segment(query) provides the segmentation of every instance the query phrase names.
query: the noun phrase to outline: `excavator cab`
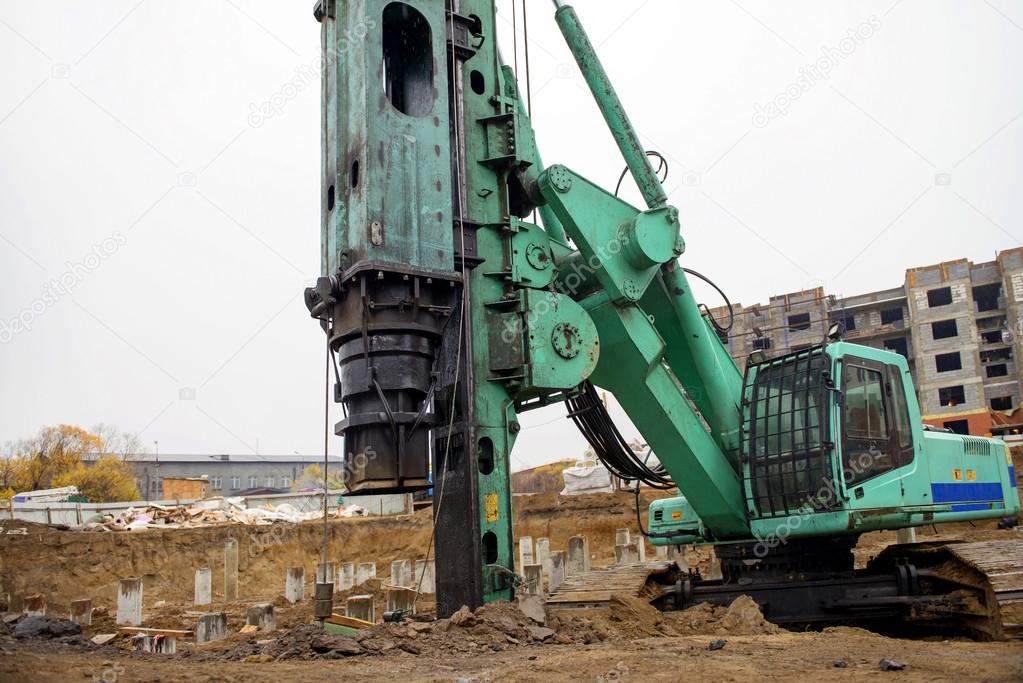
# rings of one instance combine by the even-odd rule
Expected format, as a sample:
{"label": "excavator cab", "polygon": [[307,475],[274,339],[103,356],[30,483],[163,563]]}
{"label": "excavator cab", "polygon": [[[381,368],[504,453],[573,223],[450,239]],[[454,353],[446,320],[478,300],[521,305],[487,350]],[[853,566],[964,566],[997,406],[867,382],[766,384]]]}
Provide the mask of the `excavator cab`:
{"label": "excavator cab", "polygon": [[[864,531],[901,528],[941,522],[1016,516],[1021,508],[1008,447],[999,440],[924,429],[906,358],[898,354],[842,341],[800,350],[774,359],[749,364],[745,373],[742,401],[741,467],[752,536],[762,544],[775,545],[791,539],[841,535],[854,537]],[[675,498],[654,502],[649,512],[652,543],[660,545],[722,540],[709,537],[692,508]]]}
{"label": "excavator cab", "polygon": [[[746,366],[741,403],[741,474],[750,529],[748,538],[720,538],[683,496],[654,501],[649,509],[649,538],[655,545],[714,544],[722,578],[706,581],[696,572],[678,574],[673,586],[664,587],[660,604],[678,609],[704,600],[723,606],[742,593],[752,595],[773,622],[791,624],[829,623],[847,618],[883,626],[899,619],[927,625],[956,625],[985,638],[1004,638],[1017,627],[1001,618],[1001,606],[1013,604],[1018,596],[1017,568],[1023,561],[1023,549],[994,542],[895,544],[860,567],[852,554],[861,532],[948,522],[1015,517],[1021,505],[1008,448],[998,440],[924,428],[906,359],[892,352],[836,341]],[[674,481],[685,491],[683,472]]]}

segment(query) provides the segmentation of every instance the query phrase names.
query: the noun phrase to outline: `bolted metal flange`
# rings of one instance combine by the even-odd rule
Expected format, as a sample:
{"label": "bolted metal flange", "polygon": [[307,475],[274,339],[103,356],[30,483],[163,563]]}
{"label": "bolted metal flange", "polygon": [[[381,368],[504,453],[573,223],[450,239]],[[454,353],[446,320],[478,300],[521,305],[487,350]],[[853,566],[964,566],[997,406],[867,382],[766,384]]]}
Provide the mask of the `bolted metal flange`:
{"label": "bolted metal flange", "polygon": [[572,183],[571,175],[565,167],[558,165],[553,165],[548,170],[549,178],[552,186],[559,192],[563,193],[567,192],[571,189]]}
{"label": "bolted metal flange", "polygon": [[575,357],[579,354],[581,347],[580,333],[579,328],[575,325],[570,323],[560,322],[555,325],[552,331],[552,344],[556,352],[564,358],[571,359]]}
{"label": "bolted metal flange", "polygon": [[633,301],[637,301],[641,297],[642,292],[638,284],[633,279],[624,279],[622,290],[627,298]]}
{"label": "bolted metal flange", "polygon": [[548,250],[545,246],[532,242],[527,247],[525,253],[527,262],[533,267],[538,270],[544,270],[549,269],[552,265],[552,257]]}

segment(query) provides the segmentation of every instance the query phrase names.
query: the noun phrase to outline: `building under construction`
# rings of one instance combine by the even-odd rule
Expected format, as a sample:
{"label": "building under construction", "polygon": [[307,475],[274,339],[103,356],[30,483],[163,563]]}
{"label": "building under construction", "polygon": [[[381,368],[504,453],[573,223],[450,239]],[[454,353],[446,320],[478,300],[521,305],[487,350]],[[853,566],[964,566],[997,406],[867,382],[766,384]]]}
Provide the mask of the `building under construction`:
{"label": "building under construction", "polygon": [[[993,261],[975,263],[962,259],[907,270],[903,283],[897,287],[844,298],[826,294],[821,288],[769,297],[768,303],[748,306],[734,305],[734,323],[727,335],[727,348],[741,369],[752,352],[762,351],[770,358],[818,344],[833,322],[842,325],[844,340],[895,351],[908,358],[924,420],[929,424],[975,435],[1019,434],[1023,428],[1020,367],[1015,362],[1023,343],[1020,327],[1023,310],[1023,247],[999,252]],[[717,320],[727,322],[727,309],[719,308],[711,310]]]}

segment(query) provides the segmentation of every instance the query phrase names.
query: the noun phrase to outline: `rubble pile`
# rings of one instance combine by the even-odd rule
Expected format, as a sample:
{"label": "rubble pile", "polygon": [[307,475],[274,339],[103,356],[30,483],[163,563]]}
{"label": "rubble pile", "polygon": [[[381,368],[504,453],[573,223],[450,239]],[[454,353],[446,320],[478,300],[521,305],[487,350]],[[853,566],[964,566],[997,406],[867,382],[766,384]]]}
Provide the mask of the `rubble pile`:
{"label": "rubble pile", "polygon": [[737,598],[727,607],[715,607],[708,603],[701,603],[680,612],[670,612],[665,614],[665,626],[674,635],[691,635],[695,634],[716,635],[760,635],[780,633],[780,627],[766,620],[757,604],[749,596],[743,595]]}
{"label": "rubble pile", "polygon": [[398,623],[382,623],[358,632],[353,636],[326,634],[317,624],[303,624],[271,640],[261,641],[255,638],[219,654],[221,659],[262,662],[296,659],[331,659],[362,655],[383,655],[404,652],[412,655],[427,654],[481,654],[501,651],[510,647],[536,645],[553,642],[572,643],[572,638],[559,638],[555,630],[531,618],[516,603],[492,603],[472,611],[464,607],[447,619],[436,620],[428,616],[414,617]]}
{"label": "rubble pile", "polygon": [[537,598],[526,598],[517,603],[503,602],[490,603],[473,611],[464,606],[449,618],[436,620],[428,616],[414,617],[398,623],[381,623],[350,636],[327,633],[316,624],[303,624],[272,639],[261,640],[255,637],[215,655],[219,659],[251,662],[326,659],[406,653],[412,655],[449,656],[483,655],[517,647],[532,647],[551,644],[589,644],[599,642],[621,642],[643,637],[700,633],[705,635],[767,633],[777,632],[777,627],[765,621],[755,602],[743,595],[727,608],[714,608],[706,604],[693,607],[694,615],[677,622],[664,619],[662,613],[641,599],[615,596],[609,608],[586,611],[571,615],[546,615]]}
{"label": "rubble pile", "polygon": [[79,624],[69,621],[38,615],[24,615],[9,623],[5,623],[3,635],[12,635],[16,640],[38,639],[51,640],[65,645],[78,646],[91,646],[90,642],[82,635],[82,628]]}
{"label": "rubble pile", "polygon": [[[120,513],[96,515],[85,522],[82,529],[93,531],[136,531],[148,529],[178,529],[229,524],[254,525],[268,525],[278,522],[298,523],[304,521],[322,519],[322,507],[305,511],[287,503],[276,506],[269,504],[256,508],[245,507],[243,498],[214,498],[188,505],[169,506],[151,503],[129,508]],[[330,510],[328,516],[333,519],[368,515],[367,510],[361,506],[352,505]]]}

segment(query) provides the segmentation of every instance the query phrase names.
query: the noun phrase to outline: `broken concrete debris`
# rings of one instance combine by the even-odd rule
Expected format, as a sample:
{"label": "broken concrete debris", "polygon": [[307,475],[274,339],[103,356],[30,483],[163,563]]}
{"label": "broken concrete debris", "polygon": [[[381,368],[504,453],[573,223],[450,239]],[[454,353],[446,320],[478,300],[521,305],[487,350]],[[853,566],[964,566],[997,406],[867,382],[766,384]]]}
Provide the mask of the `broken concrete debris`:
{"label": "broken concrete debris", "polygon": [[[276,506],[269,504],[256,508],[245,508],[244,498],[214,498],[188,505],[171,506],[151,503],[129,508],[117,514],[96,515],[86,521],[82,528],[91,531],[137,531],[149,529],[168,529],[189,528],[230,524],[249,525],[268,525],[278,522],[297,523],[310,520],[322,519],[322,510],[303,512],[291,504],[286,503]],[[366,516],[369,512],[361,506],[352,505],[330,510],[327,515],[335,519],[353,517]]]}
{"label": "broken concrete debris", "polygon": [[879,668],[883,671],[901,671],[906,668],[906,664],[891,659],[885,658],[879,661]]}

